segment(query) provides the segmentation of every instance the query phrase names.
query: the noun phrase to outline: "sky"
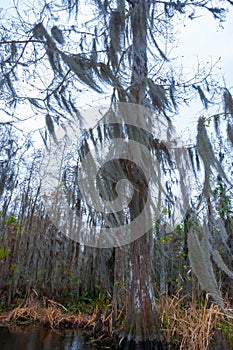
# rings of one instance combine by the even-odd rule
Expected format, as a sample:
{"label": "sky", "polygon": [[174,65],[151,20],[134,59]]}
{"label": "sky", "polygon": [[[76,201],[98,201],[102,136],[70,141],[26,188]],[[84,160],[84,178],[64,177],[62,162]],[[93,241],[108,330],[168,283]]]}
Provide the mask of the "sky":
{"label": "sky", "polygon": [[[232,66],[233,56],[232,44],[233,22],[233,9],[231,9],[227,14],[226,21],[219,25],[219,21],[214,19],[211,14],[203,15],[193,20],[186,20],[184,25],[183,23],[179,23],[180,37],[179,44],[172,50],[172,57],[179,57],[187,74],[196,70],[198,62],[202,64],[210,62],[214,63],[221,59],[215,69],[215,74],[219,74],[219,78],[220,82],[224,78],[229,89],[233,86],[233,70]],[[198,117],[207,112],[201,111],[202,107],[200,103],[193,102],[189,107],[185,107],[180,110],[178,115],[175,119],[175,124],[180,135],[188,140],[190,134],[193,134],[196,127]],[[9,8],[13,0],[1,0],[0,7],[4,7]],[[99,103],[106,103],[104,97],[99,96],[96,102]],[[89,96],[86,96],[89,101],[90,100]]]}
{"label": "sky", "polygon": [[[213,18],[209,13],[208,16],[202,16],[193,20],[186,21],[185,25],[181,29],[180,42],[173,55],[177,52],[177,56],[183,56],[182,61],[187,70],[188,71],[196,69],[198,62],[203,63],[211,62],[214,63],[220,60],[215,69],[215,73],[219,75],[219,80],[225,80],[226,84],[229,89],[233,87],[233,46],[232,42],[233,24],[233,9],[231,9],[227,14],[226,21],[222,23],[220,28],[218,21]],[[194,103],[190,106],[182,109],[181,113],[182,117],[182,122],[177,121],[177,126],[181,133],[185,133],[187,135],[192,132],[196,127],[197,117],[208,112],[201,110],[201,104]]]}
{"label": "sky", "polygon": [[222,23],[222,28],[218,25],[218,21],[214,20],[210,15],[207,17],[202,16],[186,23],[181,34],[181,41],[178,48],[180,54],[184,55],[184,60],[187,65],[191,65],[197,61],[197,58],[207,62],[212,58],[213,63],[221,57],[221,65],[225,74],[229,84],[233,85],[233,76],[232,61],[233,57],[232,44],[233,20],[233,9],[227,15],[226,21]]}

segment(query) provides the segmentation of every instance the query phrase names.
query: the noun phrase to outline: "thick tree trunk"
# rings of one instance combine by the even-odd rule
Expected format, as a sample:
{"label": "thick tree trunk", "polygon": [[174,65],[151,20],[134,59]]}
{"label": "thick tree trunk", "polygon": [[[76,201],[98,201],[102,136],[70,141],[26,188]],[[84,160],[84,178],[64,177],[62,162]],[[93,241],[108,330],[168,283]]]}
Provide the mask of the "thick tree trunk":
{"label": "thick tree trunk", "polygon": [[158,338],[159,330],[158,322],[156,314],[154,293],[151,278],[151,263],[150,248],[147,239],[147,234],[137,240],[131,243],[130,248],[131,257],[130,262],[131,268],[130,275],[131,273],[130,282],[130,289],[126,322],[126,326],[127,334],[130,335],[138,341],[153,340]]}
{"label": "thick tree trunk", "polygon": [[[129,264],[128,279],[129,283],[128,304],[126,314],[126,320],[123,332],[125,339],[122,346],[126,349],[131,349],[135,348],[139,349],[164,349],[158,320],[157,318],[154,292],[151,279],[152,273],[150,245],[148,241],[149,233],[148,233],[130,244],[129,251],[130,255],[129,260]],[[131,1],[132,7],[131,25],[132,33],[132,45],[133,57],[130,92],[131,98],[131,102],[142,105],[145,98],[147,71],[147,25],[149,0],[135,0]],[[141,206],[145,204],[145,195],[142,189],[135,206],[131,211],[131,217],[137,217],[140,212]]]}

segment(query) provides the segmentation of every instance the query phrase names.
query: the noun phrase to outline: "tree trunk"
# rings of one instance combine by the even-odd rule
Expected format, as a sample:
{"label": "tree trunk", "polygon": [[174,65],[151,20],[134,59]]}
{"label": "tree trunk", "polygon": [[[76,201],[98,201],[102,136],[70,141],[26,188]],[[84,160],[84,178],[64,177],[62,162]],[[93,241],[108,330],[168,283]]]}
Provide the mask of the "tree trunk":
{"label": "tree trunk", "polygon": [[131,85],[130,91],[131,95],[131,102],[138,104],[143,104],[144,99],[145,95],[145,88],[146,84],[145,80],[148,72],[147,67],[147,17],[149,9],[148,6],[148,2],[145,0],[135,0],[135,5],[134,3],[131,19],[131,27],[133,40],[132,44],[133,60],[132,64]]}
{"label": "tree trunk", "polygon": [[[130,253],[128,279],[129,283],[128,304],[126,315],[126,320],[123,331],[124,339],[121,346],[126,349],[164,349],[163,343],[156,311],[154,292],[152,282],[152,273],[150,245],[148,241],[149,237],[149,232],[130,244],[129,253]],[[138,104],[143,104],[145,97],[147,72],[147,22],[149,10],[149,2],[144,0],[131,1],[132,7],[131,25],[132,33],[132,46],[133,56],[131,80],[130,94],[131,98],[131,102]],[[134,207],[131,211],[131,217],[136,217],[140,212],[141,207],[145,202],[145,195],[142,190]]]}

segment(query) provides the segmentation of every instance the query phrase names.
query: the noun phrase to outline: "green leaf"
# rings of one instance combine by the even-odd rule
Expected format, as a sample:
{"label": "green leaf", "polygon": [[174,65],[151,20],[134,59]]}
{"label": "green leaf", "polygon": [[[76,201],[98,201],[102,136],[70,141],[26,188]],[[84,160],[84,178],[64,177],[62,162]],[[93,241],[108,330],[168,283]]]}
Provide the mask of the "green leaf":
{"label": "green leaf", "polygon": [[0,246],[0,260],[2,260],[6,258],[10,252],[10,249],[1,248]]}
{"label": "green leaf", "polygon": [[17,269],[18,265],[17,263],[12,263],[11,266],[11,268],[13,271]]}

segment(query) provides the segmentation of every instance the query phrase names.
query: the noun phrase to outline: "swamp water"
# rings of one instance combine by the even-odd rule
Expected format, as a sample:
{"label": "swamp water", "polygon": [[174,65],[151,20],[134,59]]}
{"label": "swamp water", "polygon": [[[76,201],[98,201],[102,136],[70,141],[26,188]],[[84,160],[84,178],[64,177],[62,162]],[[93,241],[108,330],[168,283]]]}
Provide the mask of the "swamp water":
{"label": "swamp water", "polygon": [[[39,327],[31,326],[21,327],[23,326],[12,326],[8,327],[0,327],[0,349],[3,350],[92,350],[97,349],[94,345],[90,345],[81,334],[76,331],[71,330],[67,330],[57,331]],[[99,346],[98,349],[102,349]]]}
{"label": "swamp water", "polygon": [[[53,330],[45,328],[32,326],[15,326],[4,327],[0,327],[0,350],[97,350],[106,349],[106,347],[94,346],[94,344],[90,344],[90,339],[85,338],[80,332],[73,330]],[[217,332],[215,336],[215,341],[210,348],[212,350],[232,350],[233,348],[231,345],[227,344],[226,340],[222,333]],[[152,346],[148,347],[144,346],[130,346],[130,344],[126,344],[125,349],[138,349],[142,350],[150,348],[157,350],[161,348],[157,346]],[[111,348],[115,350],[115,347]],[[173,348],[169,347],[170,350]]]}

